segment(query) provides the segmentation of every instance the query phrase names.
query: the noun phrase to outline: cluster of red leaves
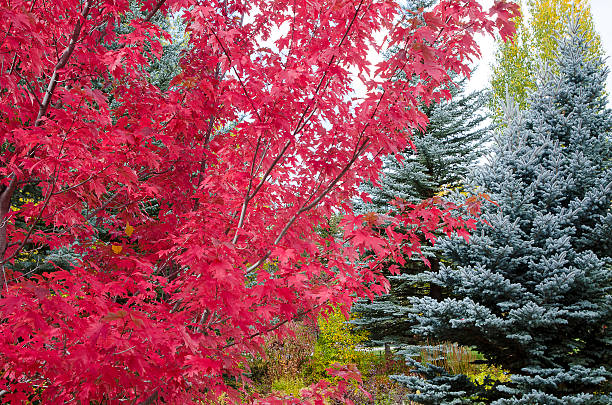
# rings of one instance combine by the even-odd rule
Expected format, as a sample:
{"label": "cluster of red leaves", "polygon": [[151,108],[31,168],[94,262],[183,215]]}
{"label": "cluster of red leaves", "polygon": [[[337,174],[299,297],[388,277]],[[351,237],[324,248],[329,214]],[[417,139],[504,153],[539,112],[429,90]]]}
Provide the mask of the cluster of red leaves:
{"label": "cluster of red leaves", "polygon": [[[467,62],[479,52],[472,36],[480,32],[508,34],[514,6],[500,0],[490,11],[471,0],[444,0],[423,18],[401,14],[396,1],[350,0],[287,1],[283,0],[142,0],[0,0],[0,257],[2,290],[0,298],[0,389],[2,401],[21,402],[28,398],[50,403],[78,401],[149,403],[158,398],[174,404],[213,399],[223,393],[236,400],[247,382],[244,354],[258,351],[262,336],[280,331],[284,324],[297,317],[316,314],[321,308],[383,291],[389,285],[378,271],[389,257],[418,251],[419,233],[445,227],[448,232],[474,225],[453,214],[453,206],[425,203],[386,220],[386,238],[369,229],[375,220],[354,216],[346,204],[362,180],[376,177],[382,155],[407,148],[411,131],[427,124],[417,105],[449,95],[440,90],[450,71],[467,74]],[[161,42],[170,36],[151,22],[152,16],[174,12],[187,26],[188,44],[183,53],[181,71],[165,92],[152,85],[145,67],[162,52]],[[71,269],[32,275],[9,272],[15,259],[25,246],[69,247],[80,259]],[[398,50],[371,74],[366,55],[378,30],[388,30],[388,45]],[[331,213],[345,203],[341,238],[317,232]],[[43,197],[10,210],[18,189],[35,186]],[[351,70],[367,78],[367,95],[353,98]],[[393,80],[400,72],[422,80]]]}

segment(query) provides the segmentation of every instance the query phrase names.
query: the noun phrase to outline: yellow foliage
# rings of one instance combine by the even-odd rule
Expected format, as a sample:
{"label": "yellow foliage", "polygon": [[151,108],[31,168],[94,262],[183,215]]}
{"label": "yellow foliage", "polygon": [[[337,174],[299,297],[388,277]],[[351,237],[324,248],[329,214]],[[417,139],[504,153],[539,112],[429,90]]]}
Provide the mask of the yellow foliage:
{"label": "yellow foliage", "polygon": [[491,101],[491,109],[495,117],[499,122],[503,116],[502,106],[506,98],[506,91],[510,94],[521,108],[525,106],[528,93],[535,88],[535,78],[532,74],[536,68],[537,62],[532,54],[531,46],[533,42],[531,33],[526,26],[521,15],[515,21],[517,30],[513,39],[499,45],[496,57],[496,64],[492,67],[491,86],[493,91]]}
{"label": "yellow foliage", "polygon": [[528,4],[531,12],[531,26],[536,44],[539,58],[544,61],[551,62],[555,60],[555,51],[557,47],[555,36],[563,31],[565,20],[569,15],[576,14],[578,18],[580,26],[585,37],[590,43],[589,51],[591,56],[603,56],[603,51],[599,35],[595,33],[594,27],[589,5],[587,0],[528,0]]}
{"label": "yellow foliage", "polygon": [[491,389],[496,381],[504,383],[505,382],[509,382],[511,379],[507,372],[501,369],[491,366],[486,366],[477,373],[467,375],[471,380],[481,385],[484,384],[487,377],[490,380],[485,387],[485,389]]}
{"label": "yellow foliage", "polygon": [[300,391],[308,386],[301,378],[297,377],[292,378],[288,377],[283,377],[273,381],[271,388],[273,392],[279,392],[286,395],[291,395],[296,398],[300,398]]}
{"label": "yellow foliage", "polygon": [[367,339],[367,334],[363,331],[356,331],[352,324],[348,323],[340,308],[337,308],[326,316],[320,316],[318,320],[319,332],[317,343],[315,347],[315,356],[320,358],[325,363],[325,367],[337,362],[343,364],[356,363],[359,361],[360,353],[355,347]]}
{"label": "yellow foliage", "polygon": [[439,190],[438,192],[433,195],[435,196],[442,197],[449,194],[451,190],[445,185],[443,185]]}
{"label": "yellow foliage", "polygon": [[128,223],[127,223],[125,228],[125,232],[129,238],[130,235],[131,236],[134,230],[134,228]]}
{"label": "yellow foliage", "polygon": [[503,115],[502,108],[506,99],[506,90],[521,109],[525,109],[529,94],[536,86],[536,80],[538,72],[543,65],[547,65],[550,69],[555,70],[554,62],[557,48],[557,37],[563,33],[567,18],[572,15],[577,16],[585,38],[590,41],[589,52],[591,56],[603,56],[604,53],[599,36],[595,31],[589,5],[587,0],[527,0],[527,8],[523,4],[522,9],[529,12],[530,18],[519,17],[516,21],[517,31],[512,41],[500,44],[497,52],[495,65],[492,70],[491,86],[493,91],[490,107],[497,122],[502,124]]}

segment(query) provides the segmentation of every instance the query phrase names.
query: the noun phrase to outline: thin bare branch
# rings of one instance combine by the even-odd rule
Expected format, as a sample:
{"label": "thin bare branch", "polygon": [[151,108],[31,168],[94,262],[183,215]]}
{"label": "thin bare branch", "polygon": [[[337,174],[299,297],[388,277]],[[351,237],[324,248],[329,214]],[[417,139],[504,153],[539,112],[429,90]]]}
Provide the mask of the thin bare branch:
{"label": "thin bare branch", "polygon": [[77,188],[85,184],[93,179],[97,176],[99,175],[111,166],[111,164],[108,164],[107,166],[95,173],[89,176],[89,177],[82,181],[74,185],[58,191],[53,193],[53,195],[57,195],[65,193],[69,191]]}
{"label": "thin bare branch", "polygon": [[[308,314],[328,302],[330,300],[326,300],[325,302],[315,305],[311,308],[306,311],[301,311],[297,313],[293,316],[282,321],[267,329],[263,331],[257,332],[250,335],[245,338],[248,340],[264,335],[273,331],[294,320],[302,317]],[[230,347],[234,346],[239,343],[235,341],[227,344],[221,348],[226,349]]]}
{"label": "thin bare branch", "polygon": [[248,204],[252,198],[256,195],[263,186],[267,180],[271,172],[283,156],[286,151],[291,144],[291,140],[288,140],[285,144],[283,148],[276,157],[268,168],[264,175],[254,190],[252,194],[249,195],[251,183],[247,188],[242,206],[238,224],[232,243],[236,243],[238,236],[238,230],[243,227],[245,217]]}

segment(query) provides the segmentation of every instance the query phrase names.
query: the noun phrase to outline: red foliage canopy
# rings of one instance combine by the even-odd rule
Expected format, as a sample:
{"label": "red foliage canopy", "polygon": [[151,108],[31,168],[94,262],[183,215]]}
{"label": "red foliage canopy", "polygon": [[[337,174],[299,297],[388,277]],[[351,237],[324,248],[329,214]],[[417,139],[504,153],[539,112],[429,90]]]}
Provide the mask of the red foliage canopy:
{"label": "red foliage canopy", "polygon": [[[474,33],[509,33],[514,6],[502,1],[488,11],[472,0],[443,1],[423,17],[401,13],[396,1],[350,0],[220,0],[208,1],[186,0],[0,0],[0,283],[0,389],[2,401],[41,400],[44,404],[77,401],[148,403],[157,398],[176,404],[217,397],[222,392],[238,396],[245,381],[245,355],[256,352],[263,335],[278,332],[287,321],[384,290],[389,285],[379,271],[391,255],[418,251],[418,233],[444,227],[446,231],[473,226],[441,202],[429,202],[382,221],[389,227],[384,238],[370,229],[380,218],[354,216],[347,203],[364,179],[375,179],[382,155],[407,148],[411,131],[427,124],[418,104],[448,96],[441,88],[451,71],[467,74],[469,58],[478,54]],[[181,69],[166,92],[152,85],[147,68],[170,36],[150,21],[155,15],[173,13],[187,25],[188,44],[183,51]],[[38,274],[13,272],[15,260],[28,248],[67,249],[79,257],[71,268]],[[379,30],[388,31],[386,46],[397,50],[371,73],[367,55]],[[339,206],[344,210],[341,238],[319,231]],[[367,95],[357,98],[352,89],[355,70],[366,79]],[[18,202],[16,195],[29,186],[41,195],[33,201]],[[421,80],[395,80],[399,72]]]}

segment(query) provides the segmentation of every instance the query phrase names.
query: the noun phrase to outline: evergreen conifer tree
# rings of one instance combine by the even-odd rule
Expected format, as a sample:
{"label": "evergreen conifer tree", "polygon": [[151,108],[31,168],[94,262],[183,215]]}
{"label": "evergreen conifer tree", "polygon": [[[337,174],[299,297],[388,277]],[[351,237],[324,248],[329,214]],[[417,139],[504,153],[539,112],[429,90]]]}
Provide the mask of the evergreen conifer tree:
{"label": "evergreen conifer tree", "polygon": [[476,400],[496,404],[612,404],[612,238],[612,112],[607,108],[604,87],[607,72],[602,58],[589,56],[588,44],[575,22],[568,25],[559,41],[557,67],[554,74],[544,75],[524,114],[515,111],[504,135],[499,137],[491,162],[469,176],[471,186],[489,194],[499,205],[485,209],[483,217],[490,225],[482,224],[468,245],[460,240],[440,241],[443,252],[452,263],[431,276],[452,294],[440,302],[429,297],[413,298],[413,316],[419,324],[413,330],[421,336],[433,336],[475,347],[489,362],[510,371],[510,382],[489,381],[489,389],[473,383],[464,375],[452,376],[442,370],[423,366],[417,368],[426,378],[403,376],[396,378],[413,388],[411,399],[428,404],[472,403]]}
{"label": "evergreen conifer tree", "polygon": [[[462,81],[450,89],[453,94],[453,100],[433,103],[423,109],[429,118],[429,124],[424,132],[414,137],[416,152],[411,149],[401,154],[401,161],[390,155],[385,160],[379,187],[366,182],[361,189],[371,197],[371,203],[355,202],[361,213],[374,212],[381,215],[395,209],[390,201],[398,198],[409,203],[419,203],[449,189],[457,187],[470,166],[481,156],[482,146],[487,130],[483,122],[486,118],[484,107],[487,102],[487,95],[482,91],[464,94]],[[413,341],[406,315],[410,308],[409,299],[414,296],[429,295],[440,299],[442,291],[422,276],[429,269],[419,257],[414,257],[401,266],[401,275],[389,277],[391,284],[390,293],[374,300],[357,303],[353,309],[359,316],[354,322],[370,332],[370,339],[377,344],[387,343],[396,345]],[[422,249],[434,271],[439,268],[439,251],[423,240]]]}

